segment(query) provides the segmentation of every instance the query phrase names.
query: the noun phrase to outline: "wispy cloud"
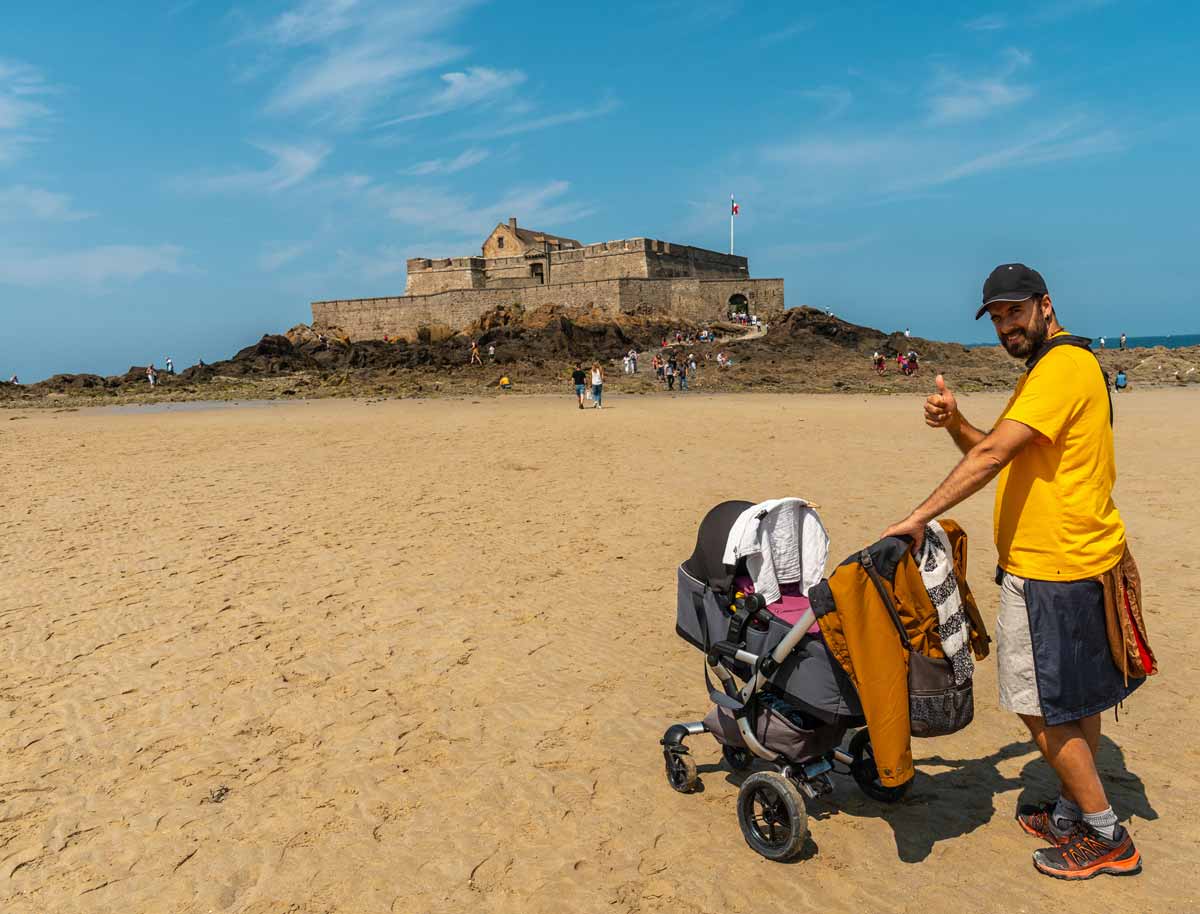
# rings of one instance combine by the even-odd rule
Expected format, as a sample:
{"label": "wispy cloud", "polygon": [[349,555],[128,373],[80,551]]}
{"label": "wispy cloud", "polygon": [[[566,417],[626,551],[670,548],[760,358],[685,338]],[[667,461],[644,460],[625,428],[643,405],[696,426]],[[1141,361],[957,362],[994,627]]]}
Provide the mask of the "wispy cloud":
{"label": "wispy cloud", "polygon": [[800,34],[812,30],[813,24],[810,20],[799,20],[776,30],[765,33],[758,40],[758,44],[763,47],[768,47],[782,43]]}
{"label": "wispy cloud", "polygon": [[1017,133],[1026,138],[1016,142],[995,139],[975,133],[968,136],[940,135],[925,127],[918,130],[906,125],[885,131],[841,131],[835,134],[814,136],[761,148],[759,154],[765,166],[778,168],[777,184],[792,197],[813,206],[849,201],[872,202],[902,198],[988,173],[1028,168],[1055,162],[1074,160],[1117,151],[1125,145],[1119,130],[1075,114],[1050,122],[1026,122]]}
{"label": "wispy cloud", "polygon": [[352,188],[343,186],[342,192],[365,201],[368,205],[400,223],[420,229],[436,226],[441,231],[472,238],[480,237],[497,223],[518,214],[524,222],[549,231],[589,215],[593,210],[588,206],[569,199],[570,184],[565,181],[557,180],[538,185],[523,185],[512,188],[497,198],[483,202],[471,195],[429,186],[372,184]]}
{"label": "wispy cloud", "polygon": [[115,281],[134,281],[153,273],[174,273],[179,271],[183,250],[178,246],[164,244],[155,246],[121,245],[105,245],[60,252],[49,252],[19,249],[0,250],[0,283],[27,287],[54,286],[70,287],[75,286],[96,287]]}
{"label": "wispy cloud", "polygon": [[997,111],[1015,106],[1033,96],[1033,86],[1015,81],[1016,75],[1031,64],[1032,56],[1027,52],[1011,48],[1006,52],[1003,64],[996,73],[980,78],[968,78],[952,72],[943,72],[938,79],[936,88],[929,100],[928,125],[940,125],[981,119]]}
{"label": "wispy cloud", "polygon": [[311,242],[269,242],[264,248],[258,259],[259,268],[266,272],[273,272],[302,256],[312,248]]}
{"label": "wispy cloud", "polygon": [[825,119],[830,120],[836,118],[847,110],[853,102],[853,94],[850,90],[843,87],[822,87],[803,91],[802,96],[825,105],[826,109],[824,113]]}
{"label": "wispy cloud", "polygon": [[45,190],[41,188],[24,185],[16,185],[0,189],[0,222],[27,217],[42,221],[63,222],[73,222],[89,218],[94,214],[74,209],[70,195]]}
{"label": "wispy cloud", "polygon": [[383,122],[380,126],[384,127],[440,115],[489,100],[525,82],[527,76],[520,70],[502,71],[484,67],[472,67],[463,72],[444,73],[441,78],[445,84],[441,90],[433,95],[424,109]]}
{"label": "wispy cloud", "polygon": [[35,140],[34,129],[38,123],[48,118],[51,112],[41,99],[55,91],[46,81],[39,70],[22,62],[0,58],[0,164],[12,159],[26,146]]}
{"label": "wispy cloud", "polygon": [[447,41],[442,34],[479,0],[407,0],[402,5],[386,0],[306,0],[294,5],[265,24],[246,30],[241,40],[257,44],[265,53],[250,71],[254,77],[272,69],[283,69],[267,101],[267,111],[278,114],[303,114],[351,127],[405,87],[412,94],[411,81],[418,75],[461,58],[467,50]]}
{"label": "wispy cloud", "polygon": [[897,189],[906,190],[920,187],[946,184],[983,173],[1076,159],[1119,150],[1125,144],[1116,130],[1107,127],[1097,129],[1082,118],[1076,116],[1056,126],[1028,132],[1028,139],[981,153],[909,181],[899,182]]}
{"label": "wispy cloud", "polygon": [[468,139],[501,138],[579,122],[607,115],[619,108],[619,103],[615,98],[609,97],[594,106],[577,108],[558,114],[524,119],[490,129],[482,129],[463,134],[463,138]]}
{"label": "wispy cloud", "polygon": [[795,141],[770,145],[763,148],[762,155],[768,161],[806,167],[817,167],[841,169],[851,169],[885,158],[894,145],[892,141],[879,137],[834,136],[799,139]]}
{"label": "wispy cloud", "polygon": [[963,23],[964,28],[971,31],[993,31],[1005,29],[1008,24],[1008,20],[1006,16],[1002,14],[995,13],[978,16]]}
{"label": "wispy cloud", "polygon": [[321,143],[303,145],[270,143],[253,143],[255,147],[273,158],[273,162],[269,167],[256,170],[241,170],[226,174],[203,176],[186,176],[178,179],[173,183],[180,190],[220,193],[240,192],[259,193],[275,193],[298,185],[316,172],[332,150],[328,145]]}
{"label": "wispy cloud", "polygon": [[458,173],[481,163],[489,157],[489,152],[485,149],[471,148],[450,159],[435,159],[419,162],[404,170],[403,174],[411,176],[448,175]]}

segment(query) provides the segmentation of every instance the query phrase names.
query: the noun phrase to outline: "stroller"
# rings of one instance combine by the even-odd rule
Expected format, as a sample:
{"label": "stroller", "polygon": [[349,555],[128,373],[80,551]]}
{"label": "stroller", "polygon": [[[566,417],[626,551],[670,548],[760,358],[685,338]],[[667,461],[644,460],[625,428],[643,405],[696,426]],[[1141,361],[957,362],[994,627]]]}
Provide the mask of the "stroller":
{"label": "stroller", "polygon": [[[762,594],[754,592],[745,557],[726,565],[731,530],[753,503],[729,500],[712,508],[701,522],[694,552],[678,569],[676,633],[706,654],[705,678],[714,707],[703,721],[672,724],[661,739],[668,783],[679,793],[692,793],[699,784],[696,764],[684,743],[686,738],[708,732],[719,741],[726,764],[736,772],[749,771],[756,757],[770,764],[770,769],[753,772],[741,784],[737,802],[738,821],[749,847],[768,859],[785,862],[799,854],[809,833],[804,797],[815,799],[832,793],[831,773],[849,773],[867,795],[886,804],[898,801],[910,786],[886,787],[879,780],[861,706],[852,682],[826,647],[805,594],[823,576],[829,539],[814,509],[798,499],[787,499],[799,503],[801,542],[795,544],[803,565],[800,583],[780,585],[780,598],[769,604]],[[845,752],[839,747],[848,729],[858,728]],[[709,670],[717,677],[719,687],[714,687]],[[753,520],[762,522],[765,509]]]}

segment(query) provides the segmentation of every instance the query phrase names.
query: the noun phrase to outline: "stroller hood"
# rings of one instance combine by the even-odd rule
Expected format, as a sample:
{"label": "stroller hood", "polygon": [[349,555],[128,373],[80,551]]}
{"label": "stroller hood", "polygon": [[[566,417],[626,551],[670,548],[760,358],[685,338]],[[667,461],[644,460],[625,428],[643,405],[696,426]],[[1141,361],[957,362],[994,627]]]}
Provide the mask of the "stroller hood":
{"label": "stroller hood", "polygon": [[684,570],[695,579],[722,593],[729,593],[736,568],[724,564],[723,559],[730,531],[738,517],[748,508],[753,506],[752,501],[732,500],[718,504],[707,513],[699,525],[695,549],[692,554],[683,564]]}

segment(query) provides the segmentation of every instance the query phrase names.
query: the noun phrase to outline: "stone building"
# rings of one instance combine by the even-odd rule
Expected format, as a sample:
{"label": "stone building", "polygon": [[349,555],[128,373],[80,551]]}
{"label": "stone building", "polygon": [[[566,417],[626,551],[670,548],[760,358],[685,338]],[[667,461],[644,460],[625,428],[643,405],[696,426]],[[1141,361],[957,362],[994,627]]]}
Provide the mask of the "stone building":
{"label": "stone building", "polygon": [[750,279],[747,258],[645,238],[638,238],[585,245],[576,240],[520,227],[515,218],[496,226],[481,245],[481,256],[409,259],[405,296],[312,302],[313,326],[339,328],[354,340],[393,337],[416,338],[422,331],[457,332],[497,307],[519,307],[529,311],[551,306],[613,320],[623,315],[666,315],[701,322],[725,318],[732,311],[765,312],[784,308],[783,279]]}

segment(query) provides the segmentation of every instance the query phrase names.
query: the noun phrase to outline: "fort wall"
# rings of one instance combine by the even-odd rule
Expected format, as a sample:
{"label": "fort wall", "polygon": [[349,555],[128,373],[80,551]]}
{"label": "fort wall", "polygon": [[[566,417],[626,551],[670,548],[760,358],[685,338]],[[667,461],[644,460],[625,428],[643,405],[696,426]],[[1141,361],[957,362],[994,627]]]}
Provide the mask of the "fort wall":
{"label": "fort wall", "polygon": [[689,278],[700,279],[749,278],[747,258],[652,239],[636,238],[587,245],[573,249],[530,252],[504,256],[445,258],[414,258],[407,261],[408,273],[406,295],[424,295],[459,289],[509,288],[521,285],[550,285],[621,278]]}
{"label": "fort wall", "polygon": [[752,312],[778,310],[784,307],[783,279],[700,279],[625,277],[498,288],[456,288],[427,294],[380,298],[312,302],[313,325],[319,329],[337,327],[354,340],[380,339],[385,336],[416,340],[422,332],[443,333],[463,330],[488,312],[502,306],[520,306],[528,312],[553,306],[569,311],[589,312],[597,317],[613,319],[623,314],[664,314],[699,322],[723,319],[728,313],[731,296],[744,295]]}

